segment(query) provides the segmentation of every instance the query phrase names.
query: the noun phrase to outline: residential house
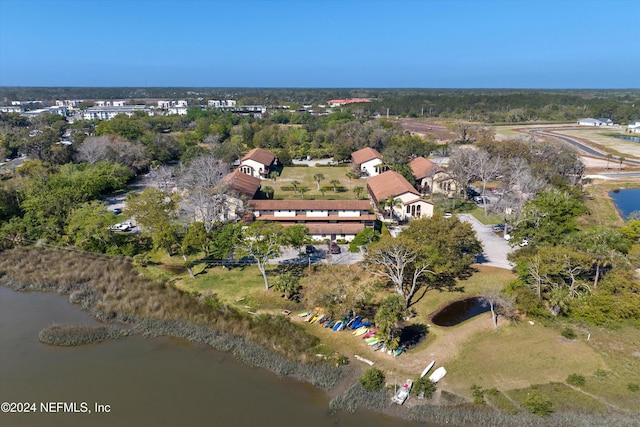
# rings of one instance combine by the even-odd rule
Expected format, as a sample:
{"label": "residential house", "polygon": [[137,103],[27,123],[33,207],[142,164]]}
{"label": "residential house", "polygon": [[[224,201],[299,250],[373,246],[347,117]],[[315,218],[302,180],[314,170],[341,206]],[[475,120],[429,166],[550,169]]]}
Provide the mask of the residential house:
{"label": "residential house", "polygon": [[260,179],[246,174],[237,169],[226,175],[222,180],[222,185],[226,186],[229,190],[225,205],[225,212],[223,212],[221,220],[232,220],[239,219],[246,210],[246,201],[254,198],[260,189],[261,183]]}
{"label": "residential house", "polygon": [[352,98],[350,99],[341,99],[329,100],[328,103],[329,107],[336,107],[354,103],[370,103],[371,101],[370,99],[364,98]]}
{"label": "residential house", "polygon": [[590,126],[594,127],[607,126],[612,126],[614,122],[610,119],[602,118],[603,119],[585,118],[583,119],[578,120],[577,124],[581,126]]}
{"label": "residential house", "polygon": [[377,150],[367,147],[351,153],[352,165],[364,174],[368,176],[376,176],[381,172],[382,166],[382,155]]}
{"label": "residential house", "polygon": [[410,161],[409,165],[416,180],[416,187],[422,194],[433,193],[451,195],[455,194],[456,188],[455,182],[451,177],[444,169],[432,161],[421,156],[415,158]]}
{"label": "residential house", "polygon": [[634,123],[630,123],[628,126],[628,128],[629,132],[638,133],[640,133],[640,121],[635,121]]}
{"label": "residential house", "polygon": [[239,167],[240,171],[248,175],[258,178],[269,178],[269,175],[272,170],[277,164],[277,157],[272,153],[259,147],[251,150],[241,159]]}
{"label": "residential house", "polygon": [[394,171],[388,171],[368,179],[367,180],[367,188],[370,196],[376,206],[381,210],[386,205],[388,200],[398,200],[398,204],[387,208],[391,211],[394,217],[402,221],[406,221],[412,218],[425,217],[433,216],[434,204],[423,199],[418,191],[400,174]]}
{"label": "residential house", "polygon": [[247,203],[253,212],[255,220],[277,222],[285,226],[290,226],[296,224],[301,224],[308,227],[312,239],[318,241],[343,239],[349,241],[366,227],[373,227],[376,217],[371,211],[371,203],[366,200],[252,200]]}

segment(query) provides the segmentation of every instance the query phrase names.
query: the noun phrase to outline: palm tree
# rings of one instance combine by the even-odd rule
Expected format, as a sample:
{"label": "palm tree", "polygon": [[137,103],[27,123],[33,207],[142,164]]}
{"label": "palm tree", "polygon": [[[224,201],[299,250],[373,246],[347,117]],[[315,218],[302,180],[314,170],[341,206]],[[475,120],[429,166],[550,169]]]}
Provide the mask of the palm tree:
{"label": "palm tree", "polygon": [[337,186],[340,182],[339,180],[333,179],[335,180],[331,180],[330,183],[331,184],[333,185],[333,189],[334,193],[337,192]]}
{"label": "palm tree", "polygon": [[294,189],[294,193],[297,193],[298,187],[298,186],[300,183],[300,181],[294,180],[291,182],[291,186],[292,185]]}
{"label": "palm tree", "polygon": [[352,179],[354,179],[358,178],[358,175],[351,171],[350,171],[346,173],[346,176],[349,180],[350,186],[350,190],[351,192]]}
{"label": "palm tree", "polygon": [[389,211],[389,219],[392,219],[393,212],[395,208],[403,206],[402,205],[402,200],[398,198],[394,198],[394,195],[389,195],[385,202],[385,206]]}
{"label": "palm tree", "polygon": [[272,199],[274,194],[274,188],[270,186],[266,186],[262,188],[262,190],[265,195],[267,199]]}
{"label": "palm tree", "polygon": [[320,191],[322,195],[323,199],[324,198],[326,190],[327,189],[322,188],[321,190],[320,188]]}
{"label": "palm tree", "polygon": [[624,157],[620,156],[619,159],[619,164],[620,164],[619,168],[621,171],[623,163],[626,159]]}
{"label": "palm tree", "polygon": [[303,200],[304,198],[304,193],[308,192],[309,190],[309,189],[305,187],[301,187],[299,191],[300,191],[302,198]]}
{"label": "palm tree", "polygon": [[325,178],[324,174],[320,173],[318,173],[314,175],[313,178],[317,183],[317,188],[319,192],[320,190],[320,182],[325,179]]}
{"label": "palm tree", "polygon": [[613,155],[609,153],[609,154],[606,155],[607,160],[607,164],[606,168],[608,171],[609,167],[609,163],[610,161],[613,157]]}
{"label": "palm tree", "polygon": [[358,186],[353,189],[353,190],[356,194],[357,198],[359,199],[361,198],[361,194],[364,192],[364,188],[360,186]]}

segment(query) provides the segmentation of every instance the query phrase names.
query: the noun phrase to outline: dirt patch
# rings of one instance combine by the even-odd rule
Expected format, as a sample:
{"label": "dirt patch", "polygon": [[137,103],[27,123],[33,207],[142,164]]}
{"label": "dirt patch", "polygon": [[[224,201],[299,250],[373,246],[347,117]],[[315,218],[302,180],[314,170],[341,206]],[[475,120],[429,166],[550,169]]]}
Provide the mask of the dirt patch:
{"label": "dirt patch", "polygon": [[433,122],[429,122],[413,119],[401,119],[400,122],[403,128],[408,131],[430,139],[434,139],[436,142],[443,143],[448,142],[455,138],[455,134],[448,129],[441,123]]}

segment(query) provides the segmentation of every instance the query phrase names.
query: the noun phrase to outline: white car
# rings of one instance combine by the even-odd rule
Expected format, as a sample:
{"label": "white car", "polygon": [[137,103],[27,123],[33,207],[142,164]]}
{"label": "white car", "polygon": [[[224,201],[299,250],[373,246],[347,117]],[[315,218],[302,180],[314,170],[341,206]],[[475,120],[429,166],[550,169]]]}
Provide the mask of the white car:
{"label": "white car", "polygon": [[520,247],[523,247],[528,246],[529,242],[529,239],[527,238],[523,238],[522,242],[520,243]]}

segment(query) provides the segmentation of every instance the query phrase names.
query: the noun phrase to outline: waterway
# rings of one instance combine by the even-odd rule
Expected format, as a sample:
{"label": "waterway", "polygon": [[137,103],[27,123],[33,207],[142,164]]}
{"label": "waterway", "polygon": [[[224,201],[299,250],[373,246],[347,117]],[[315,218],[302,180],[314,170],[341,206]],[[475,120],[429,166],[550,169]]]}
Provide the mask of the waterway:
{"label": "waterway", "polygon": [[[207,346],[171,338],[150,339],[134,336],[118,340],[77,347],[55,347],[40,343],[37,338],[39,331],[52,324],[94,325],[99,323],[87,313],[69,303],[66,297],[55,294],[35,293],[18,293],[0,285],[0,402],[36,403],[36,413],[0,413],[0,426],[56,427],[93,426],[165,426],[276,427],[291,426],[408,427],[414,424],[371,412],[329,414],[328,395],[308,384],[289,378],[283,378],[265,370],[247,366],[235,360],[231,355],[216,351]],[[63,413],[42,413],[42,402],[62,402],[75,405],[81,411],[84,403],[91,412]],[[105,412],[96,413],[96,404],[100,405]]]}
{"label": "waterway", "polygon": [[634,142],[640,143],[640,137],[629,136],[621,135],[612,135],[616,138]]}
{"label": "waterway", "polygon": [[622,189],[618,191],[613,191],[608,194],[611,196],[614,201],[616,207],[623,219],[627,219],[630,214],[635,211],[640,211],[640,188],[635,189]]}

